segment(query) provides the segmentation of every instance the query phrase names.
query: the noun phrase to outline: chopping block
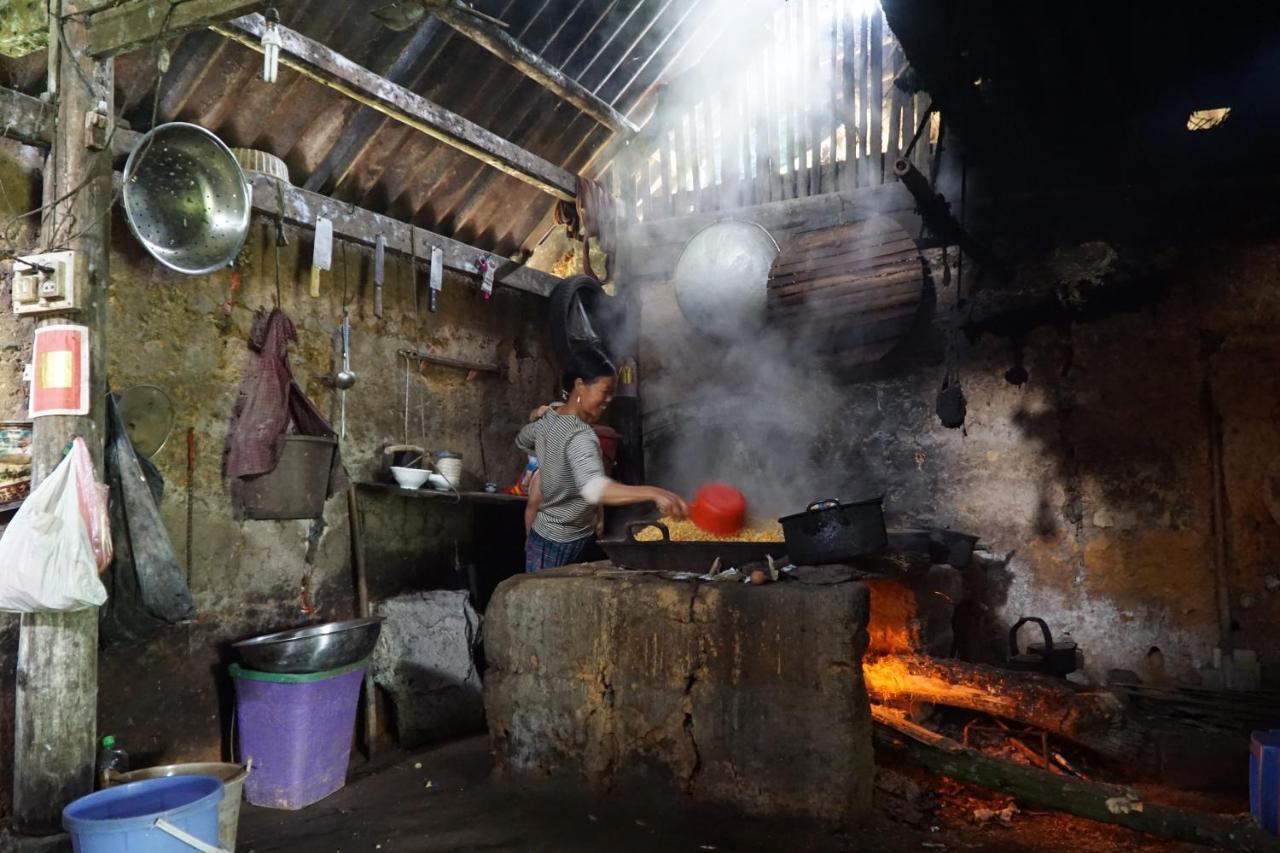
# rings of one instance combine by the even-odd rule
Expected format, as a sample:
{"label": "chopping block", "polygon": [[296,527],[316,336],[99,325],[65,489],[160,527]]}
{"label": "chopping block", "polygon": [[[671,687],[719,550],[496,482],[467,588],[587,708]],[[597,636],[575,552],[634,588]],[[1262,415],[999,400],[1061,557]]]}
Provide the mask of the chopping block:
{"label": "chopping block", "polygon": [[540,775],[568,772],[606,789],[664,782],[677,795],[734,806],[753,814],[806,816],[839,821],[854,821],[870,809],[874,771],[869,704],[862,678],[861,659],[867,644],[868,589],[857,581],[819,585],[791,582],[761,586],[683,581],[600,562],[515,576],[498,586],[486,612],[485,709],[499,770]]}

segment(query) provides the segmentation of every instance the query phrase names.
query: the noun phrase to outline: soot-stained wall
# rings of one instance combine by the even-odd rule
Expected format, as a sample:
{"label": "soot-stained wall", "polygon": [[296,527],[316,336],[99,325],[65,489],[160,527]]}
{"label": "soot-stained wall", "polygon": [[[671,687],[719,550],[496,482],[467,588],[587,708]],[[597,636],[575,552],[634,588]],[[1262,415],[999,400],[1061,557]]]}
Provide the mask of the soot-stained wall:
{"label": "soot-stained wall", "polygon": [[[969,408],[964,430],[944,429],[933,411],[943,372],[938,337],[926,316],[896,367],[864,381],[835,380],[766,332],[727,343],[710,341],[687,325],[668,279],[685,240],[701,223],[670,222],[635,227],[627,240],[629,279],[642,314],[641,374],[649,478],[686,492],[707,478],[740,482],[761,515],[799,511],[808,499],[883,494],[890,526],[938,526],[974,533],[1000,560],[988,566],[983,605],[991,609],[981,644],[991,657],[1003,655],[1003,629],[1022,615],[1039,615],[1081,644],[1090,674],[1124,667],[1147,679],[1180,678],[1196,683],[1219,641],[1214,579],[1209,423],[1204,394],[1207,379],[1222,424],[1228,571],[1236,647],[1257,650],[1270,681],[1280,677],[1280,648],[1273,627],[1280,616],[1280,526],[1268,507],[1272,470],[1280,466],[1280,347],[1271,331],[1280,319],[1280,298],[1274,285],[1280,242],[1262,239],[1209,240],[1179,249],[1177,266],[1155,285],[1162,295],[1144,310],[1092,322],[1041,328],[1028,335],[1024,352],[1030,382],[1017,388],[1002,377],[1011,364],[1010,342],[989,336],[961,342],[960,373]],[[748,209],[733,215],[765,222],[779,241],[831,221]],[[936,301],[943,306],[952,297],[940,286]]]}
{"label": "soot-stained wall", "polygon": [[[158,385],[174,400],[174,433],[154,459],[167,483],[161,514],[181,563],[187,542],[186,428],[194,427],[196,443],[189,583],[200,614],[194,623],[172,628],[149,643],[105,648],[100,661],[99,731],[118,734],[139,765],[222,757],[232,696],[224,674],[231,640],[315,621],[353,615],[354,596],[345,495],[331,497],[324,510],[325,526],[309,565],[305,559],[310,521],[243,521],[233,517],[230,493],[221,473],[229,417],[242,378],[253,361],[245,342],[257,308],[270,308],[275,291],[274,224],[255,217],[245,251],[234,269],[195,278],[169,272],[146,256],[118,216],[114,224],[107,348],[110,384],[117,390],[140,384]],[[409,443],[462,452],[467,488],[482,483],[481,440],[490,479],[510,484],[524,464],[511,441],[532,406],[547,400],[556,386],[545,343],[545,299],[500,287],[484,302],[475,281],[447,274],[438,314],[415,310],[407,260],[388,255],[383,318],[374,317],[371,253],[347,246],[346,302],[352,316],[351,361],[359,381],[348,394],[343,460],[354,480],[371,479],[381,445],[403,442],[405,436],[405,364],[396,349],[436,347],[443,355],[502,365],[502,377],[431,366],[409,374]],[[370,588],[375,599],[410,589],[454,586],[467,578],[455,565],[505,535],[518,555],[521,532],[518,508],[497,511],[361,492]],[[289,227],[281,258],[282,305],[297,326],[299,339],[290,352],[294,375],[304,390],[338,426],[338,396],[325,383],[341,351],[337,332],[344,302],[343,249],[335,245],[333,271],[324,275],[320,299],[308,297],[311,233]],[[27,404],[20,368],[29,359],[31,328],[0,309],[0,420],[24,418]],[[26,210],[39,202],[38,152],[10,147],[0,151],[1,212]],[[0,743],[12,744],[12,695],[18,619],[0,614]],[[0,748],[0,815],[9,809],[10,749]],[[480,565],[481,580],[519,570],[516,565]],[[0,283],[0,306],[9,306],[8,281]]]}

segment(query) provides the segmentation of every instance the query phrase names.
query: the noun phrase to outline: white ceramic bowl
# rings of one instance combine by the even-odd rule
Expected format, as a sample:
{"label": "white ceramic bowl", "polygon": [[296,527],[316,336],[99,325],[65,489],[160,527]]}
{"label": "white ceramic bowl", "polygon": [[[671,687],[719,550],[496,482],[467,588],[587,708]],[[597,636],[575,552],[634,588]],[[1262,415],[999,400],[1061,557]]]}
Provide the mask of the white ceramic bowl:
{"label": "white ceramic bowl", "polygon": [[430,485],[437,490],[450,491],[450,482],[444,475],[432,472],[429,476]]}
{"label": "white ceramic bowl", "polygon": [[392,466],[391,470],[398,485],[403,488],[410,489],[418,489],[432,476],[431,472],[425,469],[409,468]]}

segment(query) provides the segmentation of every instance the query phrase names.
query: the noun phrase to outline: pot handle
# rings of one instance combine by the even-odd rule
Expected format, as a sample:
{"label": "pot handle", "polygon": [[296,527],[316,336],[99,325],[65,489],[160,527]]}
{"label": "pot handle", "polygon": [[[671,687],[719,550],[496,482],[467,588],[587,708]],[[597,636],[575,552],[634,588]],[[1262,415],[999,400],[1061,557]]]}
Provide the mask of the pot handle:
{"label": "pot handle", "polygon": [[203,853],[231,853],[224,848],[213,846],[194,836],[162,818],[155,820],[154,827],[184,843],[188,846]]}
{"label": "pot handle", "polygon": [[806,508],[806,512],[814,512],[822,510],[830,509],[839,507],[840,503],[838,499],[828,498],[810,502]]}
{"label": "pot handle", "polygon": [[668,527],[660,521],[635,521],[626,523],[625,530],[628,541],[633,542],[637,542],[635,535],[638,531],[651,527],[657,528],[662,534],[662,541],[666,543],[671,542],[670,533]]}
{"label": "pot handle", "polygon": [[1009,630],[1009,653],[1010,657],[1020,654],[1017,637],[1018,630],[1025,624],[1029,622],[1037,624],[1041,629],[1043,637],[1046,657],[1053,652],[1053,640],[1049,629],[1045,621],[1038,617],[1021,617]]}

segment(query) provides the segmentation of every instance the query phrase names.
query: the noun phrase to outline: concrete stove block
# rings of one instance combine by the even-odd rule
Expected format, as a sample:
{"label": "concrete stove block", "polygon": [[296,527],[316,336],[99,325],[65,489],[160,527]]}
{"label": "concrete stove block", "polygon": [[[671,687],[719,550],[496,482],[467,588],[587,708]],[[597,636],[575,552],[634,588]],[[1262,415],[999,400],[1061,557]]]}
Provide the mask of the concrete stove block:
{"label": "concrete stove block", "polygon": [[575,772],[603,788],[641,778],[649,785],[657,778],[696,799],[732,804],[756,814],[793,814],[848,821],[870,808],[874,770],[869,706],[860,671],[870,602],[866,587],[847,578],[812,583],[796,580],[756,587],[733,582],[692,583],[592,564],[512,577],[498,586],[486,614],[485,707],[499,769],[530,773]]}
{"label": "concrete stove block", "polygon": [[371,614],[385,618],[371,664],[375,683],[389,695],[394,707],[395,723],[400,744],[410,748],[451,736],[483,730],[484,722],[481,681],[473,658],[481,622],[464,591],[438,590],[402,595],[374,603]]}

